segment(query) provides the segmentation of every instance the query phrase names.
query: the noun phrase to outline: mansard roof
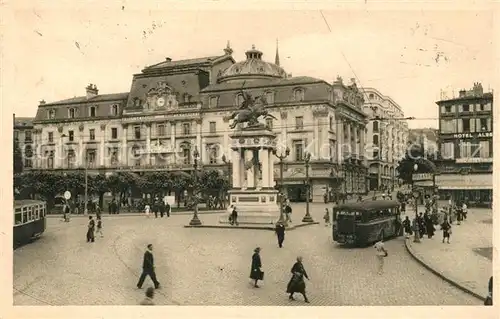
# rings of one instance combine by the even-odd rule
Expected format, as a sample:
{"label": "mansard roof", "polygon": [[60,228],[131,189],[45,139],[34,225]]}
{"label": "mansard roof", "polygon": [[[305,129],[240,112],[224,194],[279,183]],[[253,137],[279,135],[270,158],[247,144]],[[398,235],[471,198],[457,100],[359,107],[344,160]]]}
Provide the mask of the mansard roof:
{"label": "mansard roof", "polygon": [[86,96],[80,96],[53,102],[47,103],[40,106],[46,106],[69,105],[82,103],[99,102],[108,101],[123,100],[128,98],[128,92],[124,93],[102,94],[87,98]]}

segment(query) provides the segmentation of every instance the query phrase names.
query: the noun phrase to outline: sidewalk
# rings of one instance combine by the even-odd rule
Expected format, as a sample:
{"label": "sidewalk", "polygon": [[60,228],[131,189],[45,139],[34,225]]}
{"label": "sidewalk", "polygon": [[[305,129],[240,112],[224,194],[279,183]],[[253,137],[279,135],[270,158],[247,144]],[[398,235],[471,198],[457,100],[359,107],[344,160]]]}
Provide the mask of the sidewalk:
{"label": "sidewalk", "polygon": [[436,236],[430,240],[426,237],[421,239],[421,243],[413,243],[413,236],[406,240],[405,244],[408,251],[414,258],[435,274],[454,285],[482,300],[486,297],[488,280],[492,274],[492,210],[488,209],[469,209],[468,219],[458,226],[455,222],[452,226],[452,234],[450,240],[450,244],[442,243],[442,231],[437,227]]}
{"label": "sidewalk", "polygon": [[[140,212],[134,211],[136,212],[123,212],[119,214],[102,213],[101,216],[106,217],[119,217],[140,216],[144,216],[145,214],[144,212]],[[201,215],[206,214],[211,214],[222,213],[226,210],[199,210],[197,213]],[[179,212],[173,212],[169,215],[191,215],[195,212],[191,211],[181,211]],[[58,213],[54,214],[47,214],[46,217],[49,218],[62,218],[62,213]],[[79,218],[83,217],[88,218],[89,214],[71,214],[70,217],[73,218]],[[92,213],[90,215],[94,216],[96,214]],[[154,216],[154,213],[150,213],[150,215]]]}

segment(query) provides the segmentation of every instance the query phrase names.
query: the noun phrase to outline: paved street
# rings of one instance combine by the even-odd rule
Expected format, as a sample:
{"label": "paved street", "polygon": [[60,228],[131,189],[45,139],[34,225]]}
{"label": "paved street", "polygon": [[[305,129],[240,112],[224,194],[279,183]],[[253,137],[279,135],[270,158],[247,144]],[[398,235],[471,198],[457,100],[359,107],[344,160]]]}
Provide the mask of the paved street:
{"label": "paved street", "polygon": [[442,238],[442,231],[438,230],[435,238],[431,239],[424,238],[420,244],[409,241],[411,251],[422,261],[437,272],[469,290],[483,297],[487,295],[487,284],[489,279],[492,274],[492,211],[489,209],[477,209],[471,208],[469,211],[467,220],[458,225],[455,222],[452,229],[451,244],[444,244],[441,242]]}
{"label": "paved street", "polygon": [[[189,221],[190,216],[182,215],[162,219],[146,218],[142,216],[126,217],[105,217],[103,221],[104,238],[98,238],[92,245],[85,242],[86,220],[82,218],[73,219],[69,224],[55,219],[48,219],[48,232],[39,240],[14,251],[14,305],[136,305],[143,297],[144,291],[135,288],[146,244],[153,243],[157,273],[162,286],[155,298],[157,304],[192,305],[305,305],[300,297],[291,303],[284,292],[290,276],[290,269],[297,255],[301,255],[311,279],[307,287],[312,306],[371,305],[480,305],[481,301],[457,289],[431,273],[413,259],[405,250],[402,239],[387,241],[389,256],[386,260],[386,273],[382,276],[376,276],[374,248],[346,249],[332,243],[331,229],[321,224],[289,231],[286,235],[285,248],[279,249],[273,233],[269,231],[218,229],[194,229],[181,227]],[[248,278],[252,253],[256,246],[262,247],[262,257],[265,280],[261,289],[252,288]],[[317,221],[321,221],[325,205],[313,204],[312,215]],[[214,224],[219,215],[209,214],[199,217],[205,222]],[[303,205],[294,205],[294,218],[302,218]],[[144,287],[151,284],[148,278]]]}

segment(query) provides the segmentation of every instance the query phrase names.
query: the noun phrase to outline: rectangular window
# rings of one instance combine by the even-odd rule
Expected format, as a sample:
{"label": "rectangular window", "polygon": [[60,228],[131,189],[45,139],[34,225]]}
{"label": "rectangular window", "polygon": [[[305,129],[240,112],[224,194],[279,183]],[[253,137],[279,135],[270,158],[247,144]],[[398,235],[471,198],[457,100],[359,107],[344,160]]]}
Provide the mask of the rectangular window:
{"label": "rectangular window", "polygon": [[134,135],[135,139],[140,139],[141,137],[141,127],[139,126],[135,126],[134,129]]}
{"label": "rectangular window", "polygon": [[24,162],[24,167],[27,168],[31,168],[32,166],[32,160],[30,158],[26,158]]}
{"label": "rectangular window", "polygon": [[272,118],[268,118],[267,120],[266,118],[266,127],[269,129],[273,129],[273,120]]}
{"label": "rectangular window", "polygon": [[373,132],[375,133],[379,132],[379,122],[377,121],[373,121]]}
{"label": "rectangular window", "polygon": [[74,168],[75,164],[76,157],[75,156],[75,151],[71,149],[69,149],[67,155],[67,162],[68,168]]}
{"label": "rectangular window", "polygon": [[216,122],[210,122],[209,125],[209,131],[211,134],[215,134],[216,132]]}
{"label": "rectangular window", "polygon": [[32,142],[32,131],[28,130],[26,131],[25,132],[25,142],[28,142],[26,143]]}
{"label": "rectangular window", "polygon": [[214,108],[217,107],[218,99],[218,97],[210,97],[209,102],[209,106],[210,108]]}
{"label": "rectangular window", "polygon": [[471,150],[472,150],[470,142],[460,142],[459,146],[460,154],[460,158],[470,158],[472,153]]}
{"label": "rectangular window", "polygon": [[86,157],[86,163],[87,167],[93,167],[96,161],[96,151],[94,150],[87,150]]}
{"label": "rectangular window", "polygon": [[295,117],[295,129],[298,130],[303,130],[304,128],[303,117],[301,116],[297,117]]}
{"label": "rectangular window", "polygon": [[46,151],[47,163],[47,168],[52,169],[54,168],[54,151]]}
{"label": "rectangular window", "polygon": [[75,113],[76,113],[74,108],[70,108],[68,111],[69,115],[68,113],[70,119],[74,119],[75,117]]}
{"label": "rectangular window", "polygon": [[266,100],[267,104],[274,104],[274,92],[267,92],[266,95]]}
{"label": "rectangular window", "polygon": [[210,145],[208,146],[209,162],[211,164],[217,164],[218,153],[218,149],[217,145]]}
{"label": "rectangular window", "polygon": [[454,143],[452,142],[441,143],[441,154],[444,160],[445,159],[453,159],[454,157]]}
{"label": "rectangular window", "polygon": [[115,104],[111,106],[111,113],[113,116],[117,116],[118,114],[118,105]]}
{"label": "rectangular window", "polygon": [[118,128],[111,128],[111,139],[116,139],[118,138],[117,129]]}
{"label": "rectangular window", "polygon": [[96,107],[92,106],[91,108],[90,106],[89,115],[91,117],[95,117],[96,115]]}
{"label": "rectangular window", "polygon": [[490,141],[480,141],[479,145],[480,147],[480,151],[479,151],[481,159],[482,158],[491,158],[492,156],[491,152],[490,151]]}
{"label": "rectangular window", "polygon": [[48,132],[48,141],[49,143],[53,143],[53,135],[54,137],[53,132]]}
{"label": "rectangular window", "polygon": [[478,128],[477,127],[478,131],[489,131],[488,126],[488,122],[486,118],[481,118],[479,119],[480,123],[478,124],[480,124]]}
{"label": "rectangular window", "polygon": [[189,148],[183,148],[182,151],[183,159],[183,163],[187,165],[190,164],[191,164],[191,152]]}
{"label": "rectangular window", "polygon": [[471,126],[470,119],[462,119],[462,128],[463,132],[471,132]]}
{"label": "rectangular window", "polygon": [[444,109],[445,109],[444,112],[447,113],[451,113],[452,109],[452,107],[450,106],[445,106]]}
{"label": "rectangular window", "polygon": [[166,129],[164,124],[158,124],[157,127],[157,136],[165,136],[166,134]]}
{"label": "rectangular window", "polygon": [[89,140],[94,141],[95,139],[95,129],[89,129]]}
{"label": "rectangular window", "polygon": [[110,164],[113,165],[119,164],[118,163],[118,159],[119,149],[116,147],[109,149],[110,160]]}
{"label": "rectangular window", "polygon": [[304,159],[304,145],[302,141],[294,141],[293,144],[294,151],[295,161],[303,161]]}
{"label": "rectangular window", "polygon": [[19,131],[14,131],[14,139],[17,141],[19,138]]}
{"label": "rectangular window", "polygon": [[445,134],[456,133],[455,122],[455,120],[451,119],[447,120],[441,120],[441,133]]}
{"label": "rectangular window", "polygon": [[464,104],[463,106],[462,104],[462,112],[469,112],[470,110],[470,106],[468,104]]}
{"label": "rectangular window", "polygon": [[191,133],[191,123],[183,123],[182,126],[182,131],[183,135],[190,135]]}
{"label": "rectangular window", "polygon": [[68,131],[68,140],[71,142],[75,141],[74,140],[74,132],[75,131],[72,130]]}

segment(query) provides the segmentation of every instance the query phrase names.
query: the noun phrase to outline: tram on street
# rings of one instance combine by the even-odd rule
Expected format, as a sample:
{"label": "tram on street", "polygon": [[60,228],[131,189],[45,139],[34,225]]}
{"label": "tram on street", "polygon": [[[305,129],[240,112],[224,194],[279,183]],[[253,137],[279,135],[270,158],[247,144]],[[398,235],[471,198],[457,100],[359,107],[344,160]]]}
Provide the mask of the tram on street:
{"label": "tram on street", "polygon": [[346,244],[358,246],[366,246],[375,242],[381,239],[386,239],[399,236],[402,228],[401,224],[400,207],[400,203],[395,200],[377,200],[375,201],[366,201],[354,203],[343,204],[333,208],[334,223],[332,225],[333,241],[342,244]]}
{"label": "tram on street", "polygon": [[13,242],[15,246],[22,244],[27,243],[43,234],[46,228],[46,204],[44,201],[36,200],[15,200],[14,203],[13,237]]}

